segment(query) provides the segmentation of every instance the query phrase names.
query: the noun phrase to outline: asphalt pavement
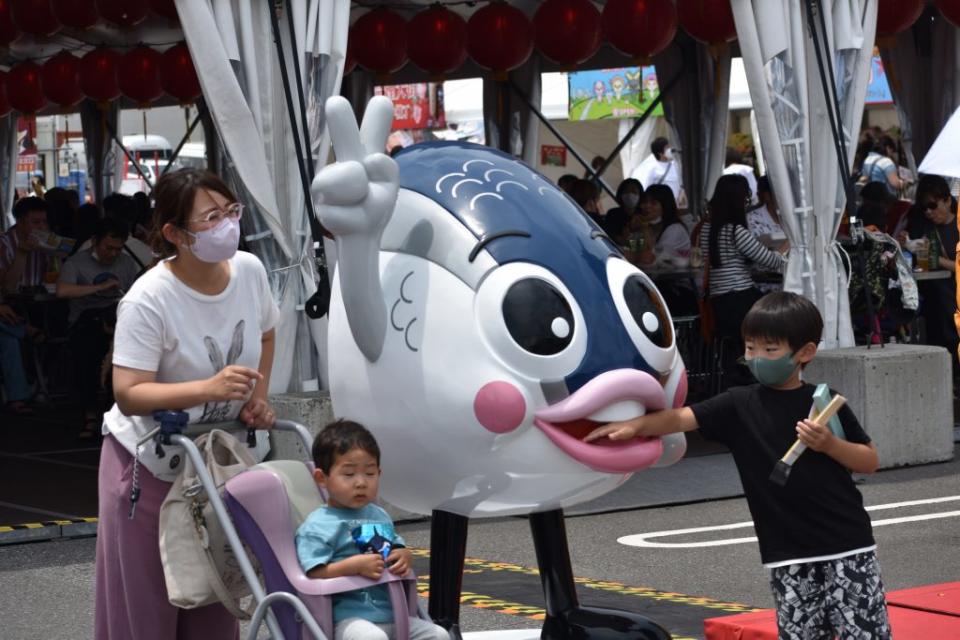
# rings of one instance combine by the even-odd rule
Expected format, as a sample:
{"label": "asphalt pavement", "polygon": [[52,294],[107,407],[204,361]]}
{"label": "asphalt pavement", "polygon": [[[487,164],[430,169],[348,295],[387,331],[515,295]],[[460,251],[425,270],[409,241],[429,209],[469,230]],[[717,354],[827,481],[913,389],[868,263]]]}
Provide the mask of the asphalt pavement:
{"label": "asphalt pavement", "polygon": [[[704,618],[771,606],[771,599],[755,542],[718,543],[725,540],[748,538],[753,534],[745,501],[741,498],[712,498],[675,506],[625,507],[609,512],[567,517],[566,526],[581,602],[635,610],[661,622],[679,638],[700,638]],[[960,579],[960,458],[947,463],[884,471],[864,479],[860,486],[873,519],[886,589],[892,590]],[[71,639],[92,637],[93,537],[0,546],[0,616],[3,639]],[[472,521],[469,531],[467,568],[464,575],[462,621],[466,631],[537,628],[544,603],[535,569],[535,555],[526,518],[506,518]],[[409,544],[417,548],[416,569],[425,579],[428,565],[429,522],[402,523],[398,528]],[[632,500],[644,502],[644,475],[639,473],[631,484]],[[641,544],[662,546],[628,546],[617,541],[625,536],[640,536]],[[700,469],[697,482],[707,487],[713,480]],[[740,523],[741,528],[685,531]],[[709,457],[722,465],[723,454]]]}

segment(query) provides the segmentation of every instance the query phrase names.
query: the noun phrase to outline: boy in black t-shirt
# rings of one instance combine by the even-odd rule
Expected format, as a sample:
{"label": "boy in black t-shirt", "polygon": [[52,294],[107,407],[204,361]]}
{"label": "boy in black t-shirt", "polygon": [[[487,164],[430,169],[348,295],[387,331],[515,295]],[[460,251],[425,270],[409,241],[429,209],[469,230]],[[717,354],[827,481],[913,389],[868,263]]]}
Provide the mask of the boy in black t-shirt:
{"label": "boy in black t-shirt", "polygon": [[[742,323],[746,363],[760,384],[734,388],[690,407],[662,411],[598,428],[585,438],[587,442],[605,437],[621,440],[699,429],[705,437],[725,444],[733,454],[754,522],[764,566],[770,569],[780,639],[803,640],[838,637],[884,639],[891,635],[870,520],[849,471],[872,473],[879,466],[876,449],[847,405],[837,413],[847,439],[838,438],[828,429],[809,420],[815,386],[801,382],[801,369],[815,357],[823,326],[819,311],[807,298],[786,292],[771,293],[754,304]],[[798,437],[809,448],[795,463],[785,487],[768,480],[776,463]]]}

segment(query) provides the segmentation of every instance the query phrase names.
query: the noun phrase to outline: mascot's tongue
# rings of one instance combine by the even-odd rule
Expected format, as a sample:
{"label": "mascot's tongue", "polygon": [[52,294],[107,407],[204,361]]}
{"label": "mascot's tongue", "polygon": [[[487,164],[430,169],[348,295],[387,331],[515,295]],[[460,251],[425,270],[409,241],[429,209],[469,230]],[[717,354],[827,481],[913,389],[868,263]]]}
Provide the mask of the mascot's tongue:
{"label": "mascot's tongue", "polygon": [[579,440],[583,440],[590,432],[607,423],[597,422],[584,418],[573,421],[560,423],[555,425],[569,435]]}

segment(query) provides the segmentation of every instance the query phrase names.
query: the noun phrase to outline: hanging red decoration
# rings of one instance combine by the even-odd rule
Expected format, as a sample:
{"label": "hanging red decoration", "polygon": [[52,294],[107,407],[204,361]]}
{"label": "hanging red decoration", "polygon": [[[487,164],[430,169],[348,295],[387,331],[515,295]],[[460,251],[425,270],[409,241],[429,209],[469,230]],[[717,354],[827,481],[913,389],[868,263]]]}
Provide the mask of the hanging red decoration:
{"label": "hanging red decoration", "polygon": [[7,83],[8,73],[0,71],[0,117],[8,115],[12,109],[7,96]]}
{"label": "hanging red decoration", "polygon": [[373,72],[383,74],[393,73],[403,67],[407,60],[407,31],[404,19],[392,11],[379,7],[363,15],[354,23],[349,37],[354,43],[354,52],[360,65]]}
{"label": "hanging red decoration", "polygon": [[12,107],[23,114],[34,114],[44,108],[47,102],[42,90],[41,81],[41,68],[32,62],[27,61],[16,64],[11,69],[7,78],[7,96]]}
{"label": "hanging red decoration", "polygon": [[56,18],[63,26],[75,29],[86,29],[96,24],[99,18],[97,11],[95,0],[50,0],[51,7]]}
{"label": "hanging red decoration", "polygon": [[149,6],[145,0],[96,0],[97,10],[102,18],[121,27],[130,27],[140,23],[147,17],[149,10]]}
{"label": "hanging red decoration", "polygon": [[606,37],[614,47],[626,55],[636,58],[648,58],[658,53],[667,47],[674,38],[678,22],[676,10],[671,0],[608,0],[602,12],[603,29]]}
{"label": "hanging red decoration", "polygon": [[960,3],[956,0],[935,0],[935,4],[945,19],[946,19],[955,26],[960,26]]}
{"label": "hanging red decoration", "polygon": [[438,76],[452,72],[461,66],[466,58],[466,36],[467,32],[466,21],[453,11],[438,5],[418,13],[408,24],[408,54],[411,61],[426,72]]}
{"label": "hanging red decoration", "polygon": [[41,69],[41,83],[44,95],[52,102],[62,107],[70,107],[79,103],[83,98],[83,93],[80,87],[79,74],[79,59],[67,51],[62,51],[45,62]]}
{"label": "hanging red decoration", "polygon": [[601,45],[602,37],[601,14],[589,0],[548,0],[537,9],[533,19],[536,47],[547,58],[565,67],[572,67],[584,62],[595,54]]}
{"label": "hanging red decoration", "polygon": [[879,0],[877,12],[877,25],[876,32],[878,36],[891,36],[901,32],[913,25],[919,17],[923,10],[926,3],[925,0]]}
{"label": "hanging red decoration", "polygon": [[19,38],[21,34],[13,22],[12,12],[10,0],[0,0],[0,46],[8,46]]}
{"label": "hanging red decoration", "polygon": [[79,68],[79,76],[80,88],[87,97],[99,103],[106,103],[117,99],[121,94],[118,79],[118,68],[121,55],[111,49],[100,47],[86,54],[80,59]]}
{"label": "hanging red decoration", "polygon": [[11,7],[14,22],[21,31],[39,37],[47,37],[59,30],[61,26],[53,13],[50,0],[11,0]]}
{"label": "hanging red decoration", "polygon": [[160,74],[161,84],[165,92],[175,98],[182,104],[192,103],[202,95],[202,89],[186,43],[179,43],[163,53],[161,59]]}
{"label": "hanging red decoration", "polygon": [[141,46],[127,52],[121,56],[117,70],[117,75],[121,92],[143,108],[161,96],[163,92],[160,77],[160,69],[161,55],[155,50],[145,46]]}
{"label": "hanging red decoration", "polygon": [[497,1],[491,3],[475,12],[470,18],[467,25],[467,52],[479,66],[501,73],[514,69],[526,62],[533,50],[533,26],[522,11],[504,2]]}
{"label": "hanging red decoration", "polygon": [[174,0],[149,0],[149,8],[155,13],[171,21],[178,21],[179,18]]}
{"label": "hanging red decoration", "polygon": [[691,37],[708,44],[716,44],[733,41],[737,36],[730,0],[677,0],[677,10],[679,22]]}

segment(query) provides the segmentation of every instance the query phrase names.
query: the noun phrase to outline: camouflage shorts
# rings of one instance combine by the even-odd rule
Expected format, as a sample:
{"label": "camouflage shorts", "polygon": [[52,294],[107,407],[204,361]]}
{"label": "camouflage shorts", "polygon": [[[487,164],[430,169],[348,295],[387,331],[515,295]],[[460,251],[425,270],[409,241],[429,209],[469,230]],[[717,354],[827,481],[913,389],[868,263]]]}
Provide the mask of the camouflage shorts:
{"label": "camouflage shorts", "polygon": [[833,560],[789,565],[771,569],[771,585],[776,603],[779,640],[829,640],[835,637],[841,640],[889,640],[891,635],[882,582],[875,552],[871,551]]}

